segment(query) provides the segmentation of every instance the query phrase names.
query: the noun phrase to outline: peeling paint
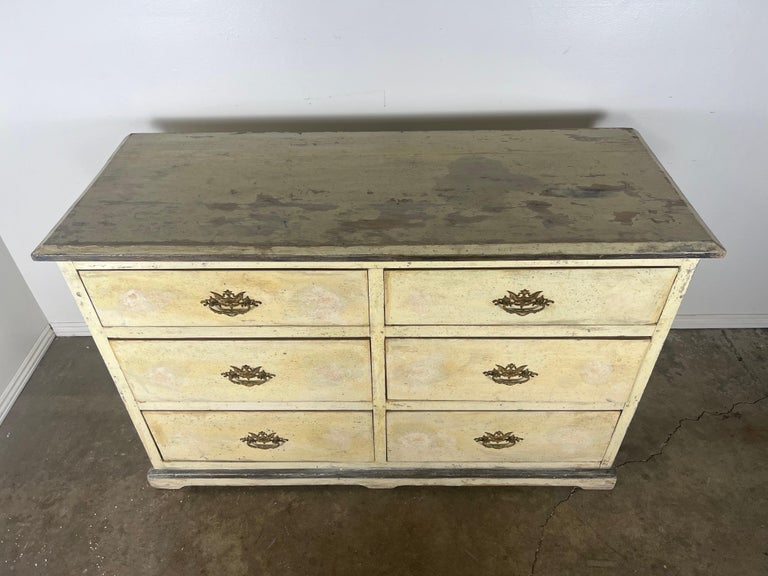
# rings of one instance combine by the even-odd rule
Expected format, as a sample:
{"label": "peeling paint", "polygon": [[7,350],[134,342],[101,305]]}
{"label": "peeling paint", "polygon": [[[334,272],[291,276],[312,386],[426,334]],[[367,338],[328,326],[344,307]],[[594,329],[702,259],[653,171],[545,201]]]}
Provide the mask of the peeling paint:
{"label": "peeling paint", "polygon": [[567,226],[573,221],[568,215],[552,211],[551,208],[552,204],[546,201],[534,200],[529,200],[524,203],[527,208],[538,215],[542,225],[547,228],[554,226]]}
{"label": "peeling paint", "polygon": [[577,186],[548,188],[542,192],[542,196],[565,198],[577,198],[581,199],[604,198],[613,196],[619,193],[623,193],[635,197],[637,193],[632,185],[625,181],[617,185],[613,185],[597,183],[586,186],[582,185]]}
{"label": "peeling paint", "polygon": [[504,255],[515,257],[515,247],[559,243],[557,254],[583,254],[586,244],[605,246],[618,242],[637,245],[633,255],[674,255],[687,246],[697,254],[721,250],[632,131],[607,129],[565,131],[264,134],[218,134],[210,135],[160,134],[129,137],[91,187],[35,254],[48,259],[55,253],[73,259],[97,249],[112,253],[117,246],[125,257],[150,258],[159,256],[150,246],[162,247],[163,256],[190,257],[192,253],[211,258],[245,254],[294,257],[307,256],[300,247],[321,246],[341,257],[349,247],[366,247],[382,256],[418,256],[419,246],[448,247],[448,251],[504,246]]}
{"label": "peeling paint", "polygon": [[632,226],[634,218],[636,218],[639,214],[638,212],[628,211],[618,211],[614,213],[614,221],[618,222],[626,226]]}

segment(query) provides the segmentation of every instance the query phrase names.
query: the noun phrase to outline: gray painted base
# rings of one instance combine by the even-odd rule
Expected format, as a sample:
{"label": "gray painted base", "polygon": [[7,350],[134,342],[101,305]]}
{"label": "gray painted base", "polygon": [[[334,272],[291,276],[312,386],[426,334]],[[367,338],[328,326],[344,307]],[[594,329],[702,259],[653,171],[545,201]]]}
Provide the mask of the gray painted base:
{"label": "gray painted base", "polygon": [[176,489],[188,486],[215,485],[219,486],[274,485],[320,485],[335,484],[360,485],[372,488],[391,488],[407,485],[445,485],[530,486],[540,485],[553,486],[571,486],[587,489],[611,490],[617,481],[615,469],[562,470],[550,469],[505,470],[496,468],[448,469],[348,469],[324,468],[320,469],[272,469],[264,470],[242,469],[216,470],[188,469],[150,469],[147,476],[150,485],[156,488]]}

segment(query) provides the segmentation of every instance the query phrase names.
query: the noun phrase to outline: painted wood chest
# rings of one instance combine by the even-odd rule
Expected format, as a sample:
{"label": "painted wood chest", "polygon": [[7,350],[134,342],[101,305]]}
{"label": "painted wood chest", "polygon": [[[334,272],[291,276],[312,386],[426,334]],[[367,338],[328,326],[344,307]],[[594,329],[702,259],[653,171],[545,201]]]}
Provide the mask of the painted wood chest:
{"label": "painted wood chest", "polygon": [[506,131],[338,133],[136,134],[128,136],[96,179],[33,254],[34,259],[58,261],[151,461],[149,484],[166,489],[192,485],[354,484],[383,488],[406,484],[491,485],[567,485],[609,490],[615,483],[613,462],[698,260],[725,253],[639,137],[631,128],[555,131]]}

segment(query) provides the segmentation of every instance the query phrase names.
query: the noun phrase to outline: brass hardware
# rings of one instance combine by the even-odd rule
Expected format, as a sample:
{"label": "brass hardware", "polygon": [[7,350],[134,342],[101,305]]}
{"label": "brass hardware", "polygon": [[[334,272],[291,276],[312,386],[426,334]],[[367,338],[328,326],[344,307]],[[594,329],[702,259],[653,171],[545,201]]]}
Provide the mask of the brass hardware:
{"label": "brass hardware", "polygon": [[244,314],[263,303],[245,296],[245,292],[240,292],[236,294],[229,290],[225,290],[223,293],[219,293],[211,291],[212,296],[199,302],[215,313],[219,314],[223,314],[231,317]]}
{"label": "brass hardware", "polygon": [[279,447],[289,440],[287,438],[283,438],[272,432],[261,431],[257,433],[249,433],[248,436],[241,438],[240,441],[245,442],[250,447],[260,449],[274,449]]}
{"label": "brass hardware", "polygon": [[531,293],[528,289],[523,289],[518,294],[508,290],[508,295],[492,301],[495,305],[499,306],[507,312],[513,314],[523,316],[541,311],[546,307],[555,301],[548,299],[541,295],[543,291],[538,291]]}
{"label": "brass hardware", "polygon": [[483,374],[499,384],[510,386],[527,382],[532,378],[539,374],[529,370],[526,365],[516,366],[513,362],[506,366],[498,365],[492,370],[483,372]]}
{"label": "brass hardware", "polygon": [[233,383],[249,387],[257,385],[262,385],[272,378],[276,375],[267,372],[260,366],[253,368],[246,364],[240,367],[231,366],[231,370],[221,373],[221,375]]}
{"label": "brass hardware", "polygon": [[473,439],[487,448],[500,449],[511,447],[524,439],[516,436],[511,432],[505,433],[501,431],[497,431],[493,433],[486,432],[483,436]]}

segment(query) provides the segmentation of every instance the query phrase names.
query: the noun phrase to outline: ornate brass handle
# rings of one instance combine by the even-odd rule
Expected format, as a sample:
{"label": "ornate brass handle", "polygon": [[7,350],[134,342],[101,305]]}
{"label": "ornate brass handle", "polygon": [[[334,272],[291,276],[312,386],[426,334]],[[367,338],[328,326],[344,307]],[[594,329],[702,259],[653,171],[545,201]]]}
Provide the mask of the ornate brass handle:
{"label": "ornate brass handle", "polygon": [[496,431],[492,433],[486,432],[483,436],[473,439],[477,442],[481,444],[486,448],[499,449],[509,448],[524,440],[522,437],[518,437],[511,432]]}
{"label": "ornate brass handle", "polygon": [[483,374],[498,384],[502,384],[507,386],[511,386],[524,383],[539,375],[527,368],[527,365],[516,366],[513,362],[505,366],[497,365],[493,370],[484,371]]}
{"label": "ornate brass handle", "polygon": [[276,375],[268,372],[267,372],[260,366],[253,368],[246,364],[240,367],[232,366],[230,370],[221,373],[221,376],[236,384],[251,387],[264,384]]}
{"label": "ornate brass handle", "polygon": [[508,313],[523,316],[530,314],[539,312],[549,305],[555,302],[542,296],[542,291],[538,291],[531,293],[528,289],[524,289],[517,293],[508,290],[507,296],[491,301],[496,305],[500,307]]}
{"label": "ornate brass handle", "polygon": [[262,302],[252,299],[246,295],[244,291],[236,294],[230,290],[226,290],[221,293],[211,291],[211,296],[201,301],[200,303],[215,313],[219,314],[223,314],[231,317],[247,313],[251,309],[259,306]]}
{"label": "ornate brass handle", "polygon": [[278,436],[275,432],[272,432],[261,431],[257,433],[250,433],[246,436],[240,439],[240,441],[246,443],[249,447],[264,450],[277,448],[283,445],[289,439]]}

